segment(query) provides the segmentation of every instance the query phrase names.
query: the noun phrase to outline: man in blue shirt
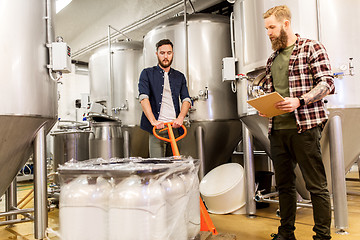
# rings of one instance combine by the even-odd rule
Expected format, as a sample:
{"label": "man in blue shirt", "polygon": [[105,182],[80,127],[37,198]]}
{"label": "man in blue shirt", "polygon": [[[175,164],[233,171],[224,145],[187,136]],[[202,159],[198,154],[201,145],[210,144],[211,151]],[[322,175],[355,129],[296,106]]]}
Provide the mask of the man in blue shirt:
{"label": "man in blue shirt", "polygon": [[[151,133],[154,126],[158,129],[164,128],[164,122],[173,122],[173,128],[179,128],[183,123],[185,117],[191,105],[191,100],[189,95],[185,77],[182,73],[170,67],[173,59],[173,43],[168,39],[162,39],[156,45],[156,55],[158,59],[158,65],[144,69],[141,73],[138,86],[139,92],[139,98],[143,111],[140,128],[150,133],[149,140],[149,147],[150,157],[163,157],[172,155],[170,151],[167,143],[158,139]],[[179,99],[181,100],[182,104],[180,109],[180,104]]]}

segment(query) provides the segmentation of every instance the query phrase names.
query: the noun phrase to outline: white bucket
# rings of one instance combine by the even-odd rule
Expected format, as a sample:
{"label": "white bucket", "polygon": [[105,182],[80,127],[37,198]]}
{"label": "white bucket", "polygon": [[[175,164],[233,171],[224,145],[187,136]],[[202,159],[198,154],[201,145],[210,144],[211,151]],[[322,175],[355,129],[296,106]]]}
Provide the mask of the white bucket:
{"label": "white bucket", "polygon": [[245,191],[244,169],[240,164],[236,163],[227,163],[229,164],[224,164],[215,168],[205,175],[201,182],[199,186],[201,195],[207,206],[210,213],[219,214],[224,214],[231,213],[238,210],[244,206],[246,202]]}

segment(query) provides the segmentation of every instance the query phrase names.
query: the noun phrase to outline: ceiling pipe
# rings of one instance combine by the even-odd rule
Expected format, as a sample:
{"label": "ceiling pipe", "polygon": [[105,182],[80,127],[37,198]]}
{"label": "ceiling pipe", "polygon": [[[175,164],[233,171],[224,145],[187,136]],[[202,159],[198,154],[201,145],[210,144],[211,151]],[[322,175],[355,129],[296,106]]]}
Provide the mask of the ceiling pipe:
{"label": "ceiling pipe", "polygon": [[188,28],[187,17],[187,13],[186,0],[184,0],[184,35],[185,48],[184,57],[185,75],[187,82],[188,87],[189,85],[189,79],[188,62]]}
{"label": "ceiling pipe", "polygon": [[[180,0],[176,2],[149,15],[123,28],[114,33],[111,34],[111,38],[119,37],[120,33],[124,34],[131,31],[140,26],[146,23],[148,24],[152,22],[151,21],[160,16],[170,12],[170,11],[180,7],[184,4],[184,0]],[[108,36],[107,36],[77,51],[72,54],[72,59],[75,59],[99,47],[104,44],[106,44],[108,40]],[[206,1],[198,0],[197,1],[193,0],[191,3],[191,7],[194,13],[195,11],[194,4],[198,11],[200,11],[216,4],[223,0],[204,0]]]}
{"label": "ceiling pipe", "polygon": [[[130,31],[143,24],[171,10],[172,10],[177,7],[182,5],[184,1],[182,0],[181,0],[164,8],[149,15],[123,28],[118,31],[111,34],[110,38],[113,38],[119,36],[120,34],[119,32],[123,33],[123,34]],[[86,47],[81,49],[73,54],[72,57],[75,58],[87,53],[88,52],[95,49],[104,44],[108,42],[108,35],[100,40],[97,41],[91,44]]]}

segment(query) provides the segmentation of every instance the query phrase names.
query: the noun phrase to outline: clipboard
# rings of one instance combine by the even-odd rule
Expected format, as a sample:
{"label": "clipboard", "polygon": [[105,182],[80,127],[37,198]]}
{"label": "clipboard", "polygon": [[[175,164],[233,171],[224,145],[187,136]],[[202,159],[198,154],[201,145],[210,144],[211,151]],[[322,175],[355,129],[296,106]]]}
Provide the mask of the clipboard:
{"label": "clipboard", "polygon": [[272,92],[272,93],[264,95],[260,97],[253,99],[247,101],[247,103],[254,107],[257,110],[261,113],[266,115],[268,117],[272,117],[286,113],[286,111],[280,110],[274,107],[274,104],[280,101],[284,101],[285,99],[277,92]]}

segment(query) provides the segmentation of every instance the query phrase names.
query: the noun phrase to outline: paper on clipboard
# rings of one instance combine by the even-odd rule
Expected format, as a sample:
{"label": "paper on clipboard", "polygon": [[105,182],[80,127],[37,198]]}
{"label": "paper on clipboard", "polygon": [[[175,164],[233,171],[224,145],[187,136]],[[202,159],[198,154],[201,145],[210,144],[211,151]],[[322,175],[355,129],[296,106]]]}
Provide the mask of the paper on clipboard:
{"label": "paper on clipboard", "polygon": [[272,93],[264,95],[260,97],[253,99],[247,101],[247,103],[254,107],[256,109],[261,113],[267,115],[265,116],[271,117],[279,115],[286,113],[285,111],[281,110],[278,109],[274,107],[274,104],[280,101],[284,101],[285,100],[280,94],[276,92],[272,92]]}

